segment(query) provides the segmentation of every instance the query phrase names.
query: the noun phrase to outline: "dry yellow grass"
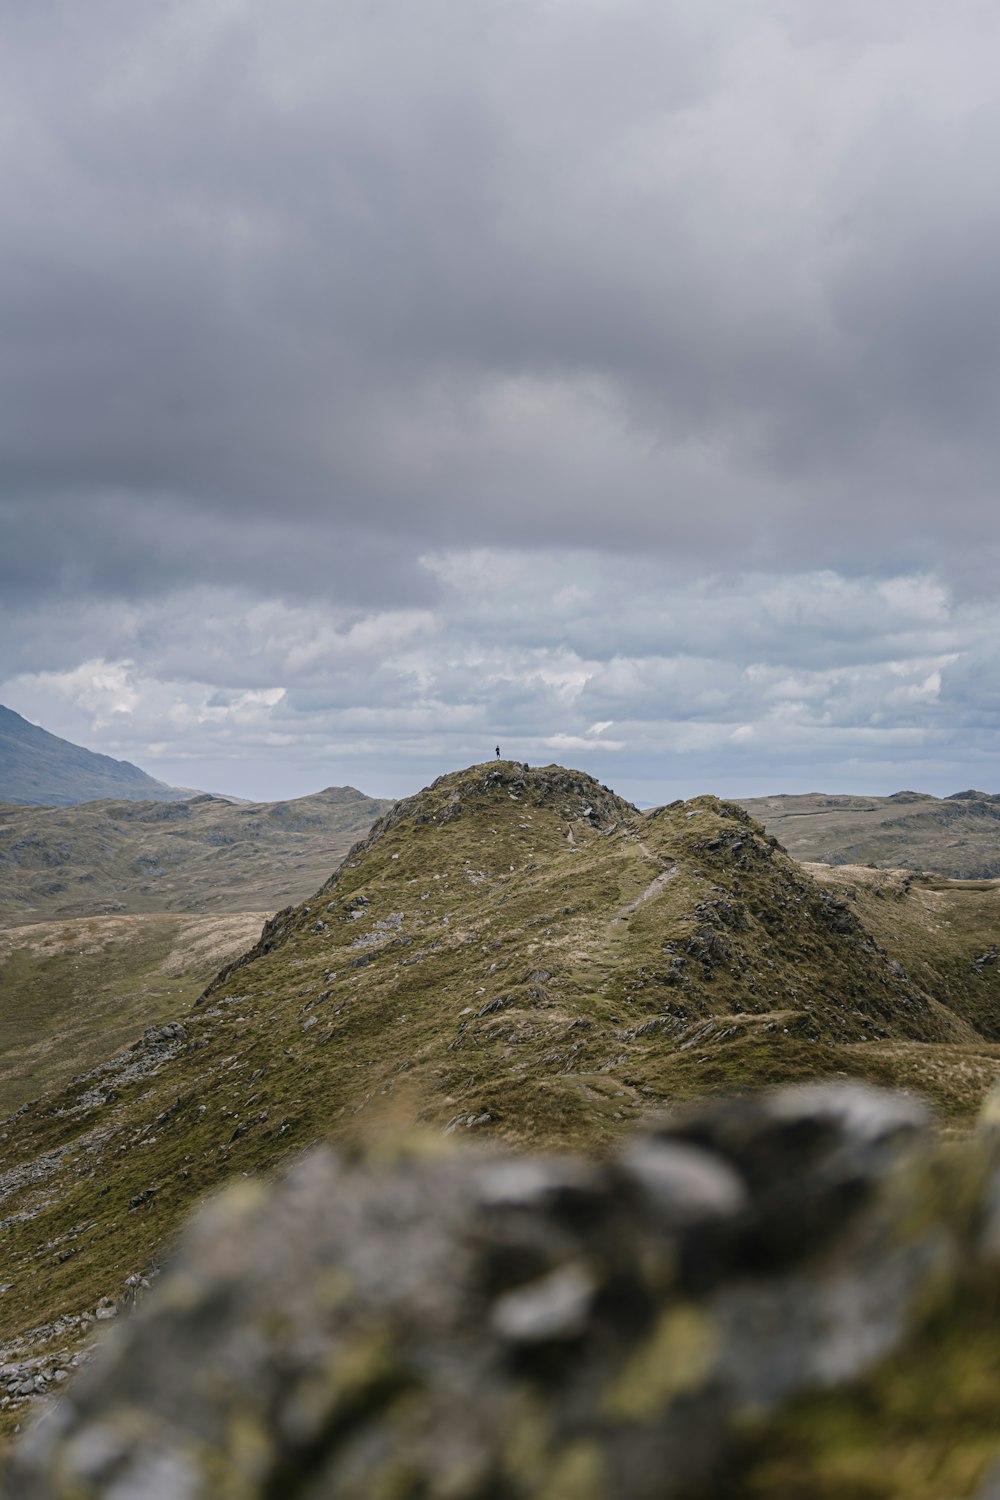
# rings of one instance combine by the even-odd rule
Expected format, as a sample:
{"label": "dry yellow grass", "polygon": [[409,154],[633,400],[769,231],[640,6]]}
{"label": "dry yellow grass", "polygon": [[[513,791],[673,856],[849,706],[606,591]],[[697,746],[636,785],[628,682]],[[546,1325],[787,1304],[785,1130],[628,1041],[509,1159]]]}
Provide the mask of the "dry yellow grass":
{"label": "dry yellow grass", "polygon": [[219,916],[111,916],[42,923],[0,932],[0,1117],[100,1061],[150,1025],[170,1018],[180,1009],[186,1009],[220,967],[253,943],[267,914],[259,911]]}

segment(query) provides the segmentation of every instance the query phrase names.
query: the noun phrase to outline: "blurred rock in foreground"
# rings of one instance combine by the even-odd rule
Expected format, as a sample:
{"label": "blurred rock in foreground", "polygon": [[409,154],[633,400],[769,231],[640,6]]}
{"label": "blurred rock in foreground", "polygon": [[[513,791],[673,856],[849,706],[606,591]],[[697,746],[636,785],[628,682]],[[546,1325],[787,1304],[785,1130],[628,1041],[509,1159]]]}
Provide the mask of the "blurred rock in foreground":
{"label": "blurred rock in foreground", "polygon": [[349,1160],[318,1150],[275,1185],[240,1184],[200,1212],[147,1304],[113,1328],[93,1364],[19,1444],[5,1480],[9,1500],[103,1496],[113,1500],[586,1500],[661,1500],[675,1496],[983,1497],[1000,1494],[1000,1181],[988,1129],[977,1144],[946,1148],[934,1143],[913,1100],[856,1086],[814,1086],[713,1106],[659,1134],[638,1138],[612,1162],[483,1154],[425,1142]]}

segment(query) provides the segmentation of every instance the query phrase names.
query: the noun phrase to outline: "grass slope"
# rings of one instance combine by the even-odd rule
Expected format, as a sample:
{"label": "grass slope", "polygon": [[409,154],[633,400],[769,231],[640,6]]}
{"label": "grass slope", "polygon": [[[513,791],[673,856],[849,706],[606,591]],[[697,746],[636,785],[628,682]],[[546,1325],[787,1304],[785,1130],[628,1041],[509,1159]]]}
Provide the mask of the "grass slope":
{"label": "grass slope", "polygon": [[739,804],[776,836],[792,855],[802,860],[839,864],[873,864],[879,867],[929,871],[960,879],[1000,877],[1000,797],[968,790],[943,799],[906,790],[889,797],[830,796],[819,794],[767,797],[742,800]]}
{"label": "grass slope", "polygon": [[0,807],[0,927],[34,921],[112,913],[272,911],[313,891],[345,852],[391,804],[344,786],[285,802],[239,805],[207,795],[182,802],[97,801],[71,807]]}
{"label": "grass slope", "polygon": [[86,1071],[129,1042],[148,1025],[164,1021],[192,1004],[216,970],[255,940],[266,915],[265,911],[213,917],[169,915],[90,918],[0,931],[0,1116],[8,1115],[30,1099],[67,1082],[74,1073]]}
{"label": "grass slope", "polygon": [[0,704],[0,803],[63,805],[110,797],[151,800],[173,800],[190,796],[190,791],[171,787],[151,777],[134,764],[93,752],[58,737],[31,723],[15,712]]}
{"label": "grass slope", "polygon": [[966,894],[834,871],[825,885],[783,853],[740,808],[706,797],[644,815],[581,773],[495,762],[450,775],[387,813],[314,898],[273,918],[255,950],[225,971],[203,1002],[180,1017],[184,1026],[148,1036],[95,1073],[26,1108],[0,1130],[0,1195],[7,1285],[0,1306],[0,1355],[86,1331],[76,1323],[23,1336],[65,1314],[79,1315],[147,1269],[199,1195],[234,1174],[266,1170],[319,1136],[350,1144],[410,1125],[496,1136],[517,1145],[603,1149],[638,1119],[700,1094],[831,1073],[927,1087],[947,1116],[959,1122],[980,1102],[1000,1063],[998,966],[985,961],[982,927],[996,922],[996,887],[967,909]]}

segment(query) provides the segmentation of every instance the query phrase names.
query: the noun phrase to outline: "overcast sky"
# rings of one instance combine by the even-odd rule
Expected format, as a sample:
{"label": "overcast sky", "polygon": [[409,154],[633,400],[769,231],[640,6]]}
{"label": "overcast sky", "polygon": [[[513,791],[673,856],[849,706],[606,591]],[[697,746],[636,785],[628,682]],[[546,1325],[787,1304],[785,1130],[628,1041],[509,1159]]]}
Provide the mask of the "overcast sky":
{"label": "overcast sky", "polygon": [[1000,199],[993,180],[1000,143],[1000,9],[966,0],[184,0],[0,0],[0,701],[55,732],[182,784],[270,799],[346,782],[389,796],[492,753],[578,765],[643,802],[708,791],[995,789],[1000,716],[1000,290]]}

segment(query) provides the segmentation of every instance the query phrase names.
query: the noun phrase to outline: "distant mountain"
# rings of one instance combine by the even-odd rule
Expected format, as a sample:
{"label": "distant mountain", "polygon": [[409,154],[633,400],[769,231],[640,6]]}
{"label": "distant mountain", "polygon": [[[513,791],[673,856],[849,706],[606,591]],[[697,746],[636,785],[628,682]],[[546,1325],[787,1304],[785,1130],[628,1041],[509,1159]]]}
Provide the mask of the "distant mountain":
{"label": "distant mountain", "polygon": [[0,804],[63,806],[109,797],[132,800],[176,801],[192,795],[188,790],[171,787],[149,775],[133,764],[85,749],[35,726],[15,712],[0,704]]}
{"label": "distant mountain", "polygon": [[740,800],[740,804],[797,859],[839,865],[868,865],[930,872],[958,879],[990,879],[1000,876],[1000,796],[968,789],[943,798],[907,790],[883,798],[820,794],[780,795]]}
{"label": "distant mountain", "polygon": [[0,928],[44,920],[121,914],[269,912],[309,894],[392,803],[367,796],[351,787],[332,787],[309,796],[284,802],[234,805],[227,799],[204,794],[173,802],[102,800],[71,806],[0,806]]}

